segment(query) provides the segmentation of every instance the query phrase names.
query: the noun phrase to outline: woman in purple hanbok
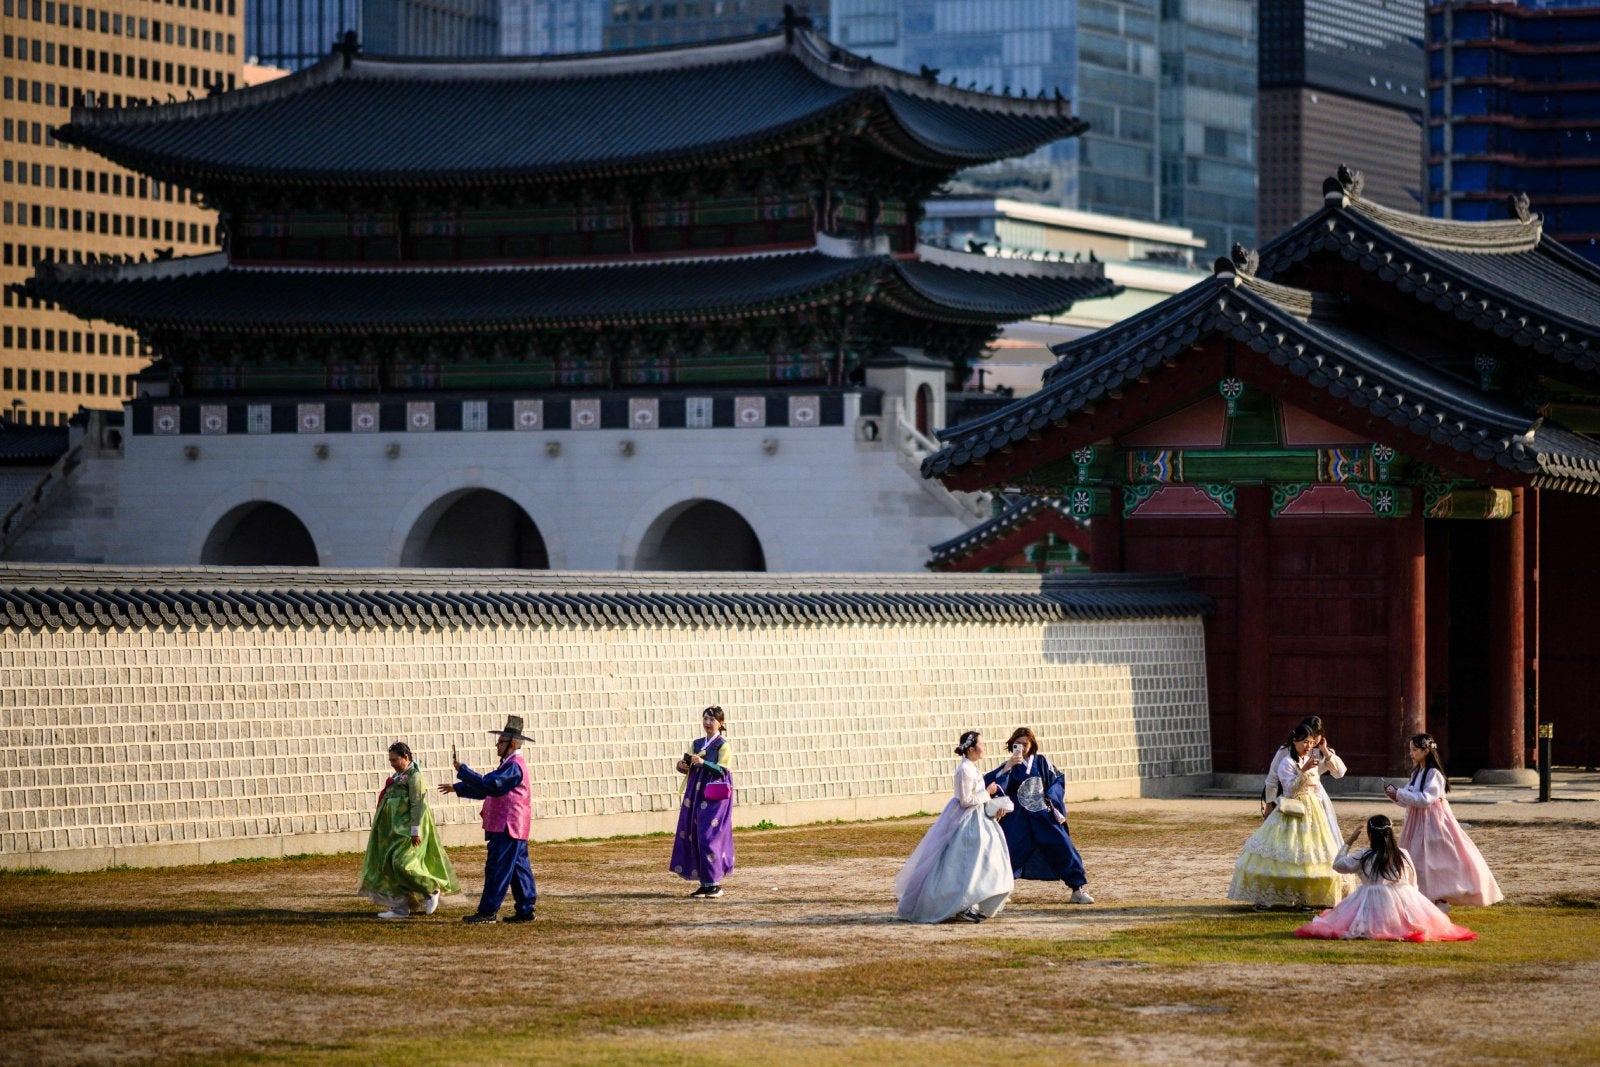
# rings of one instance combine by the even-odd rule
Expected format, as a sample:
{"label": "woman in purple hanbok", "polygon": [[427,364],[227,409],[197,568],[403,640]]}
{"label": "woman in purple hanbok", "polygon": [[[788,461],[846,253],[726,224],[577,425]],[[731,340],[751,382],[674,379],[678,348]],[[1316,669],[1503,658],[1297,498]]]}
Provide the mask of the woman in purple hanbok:
{"label": "woman in purple hanbok", "polygon": [[720,897],[723,893],[721,881],[734,867],[731,813],[733,802],[733,784],[729,761],[729,750],[725,735],[725,714],[719,706],[706,708],[702,716],[704,736],[695,740],[690,751],[677,763],[677,771],[687,776],[671,860],[672,872],[699,885],[690,897],[705,899]]}

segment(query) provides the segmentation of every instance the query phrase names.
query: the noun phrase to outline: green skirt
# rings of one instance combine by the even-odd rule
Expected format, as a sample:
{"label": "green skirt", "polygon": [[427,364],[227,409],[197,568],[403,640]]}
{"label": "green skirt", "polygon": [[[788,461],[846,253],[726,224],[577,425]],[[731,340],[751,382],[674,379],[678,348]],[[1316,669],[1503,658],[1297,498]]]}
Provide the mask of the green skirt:
{"label": "green skirt", "polygon": [[454,893],[459,891],[459,885],[447,854],[441,845],[431,810],[426,810],[420,825],[421,844],[412,847],[404,791],[387,798],[375,815],[362,868],[359,893],[386,907],[393,907],[404,902],[413,913],[420,910],[426,898],[435,893]]}

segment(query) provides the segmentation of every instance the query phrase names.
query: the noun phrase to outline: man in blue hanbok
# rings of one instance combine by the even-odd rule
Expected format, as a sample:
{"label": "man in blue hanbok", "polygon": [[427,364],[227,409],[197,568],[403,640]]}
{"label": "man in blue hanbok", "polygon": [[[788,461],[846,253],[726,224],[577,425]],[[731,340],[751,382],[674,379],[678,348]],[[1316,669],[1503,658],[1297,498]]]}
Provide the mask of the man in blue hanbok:
{"label": "man in blue hanbok", "polygon": [[1063,881],[1072,891],[1069,903],[1090,905],[1095,900],[1087,891],[1087,878],[1081,858],[1069,834],[1064,802],[1064,777],[1039,751],[1038,740],[1030,728],[1022,727],[1015,730],[1007,744],[1008,760],[985,776],[985,782],[996,785],[1014,802],[1015,810],[1000,821],[1007,841],[1015,879]]}

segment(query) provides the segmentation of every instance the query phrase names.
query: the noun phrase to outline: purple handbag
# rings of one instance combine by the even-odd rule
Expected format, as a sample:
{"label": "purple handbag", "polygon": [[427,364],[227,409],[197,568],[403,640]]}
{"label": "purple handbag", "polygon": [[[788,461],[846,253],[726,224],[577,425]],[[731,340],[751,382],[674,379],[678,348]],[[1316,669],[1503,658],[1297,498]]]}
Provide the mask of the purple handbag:
{"label": "purple handbag", "polygon": [[[731,799],[731,785],[726,774],[721,778],[708,783],[703,787],[702,796],[709,801],[719,801]],[[714,746],[707,744],[701,751],[701,755],[715,747],[720,747],[720,743]]]}

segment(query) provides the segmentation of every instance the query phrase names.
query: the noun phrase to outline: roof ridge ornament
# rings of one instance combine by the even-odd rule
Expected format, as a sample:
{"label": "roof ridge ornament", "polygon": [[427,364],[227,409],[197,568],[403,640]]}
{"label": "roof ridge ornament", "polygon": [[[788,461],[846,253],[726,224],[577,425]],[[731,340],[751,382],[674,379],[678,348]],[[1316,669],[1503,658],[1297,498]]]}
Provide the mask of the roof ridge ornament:
{"label": "roof ridge ornament", "polygon": [[808,16],[799,15],[792,4],[784,4],[783,9],[783,17],[779,24],[784,30],[786,43],[793,44],[796,30],[810,31],[814,29],[814,21]]}
{"label": "roof ridge ornament", "polygon": [[1340,163],[1336,171],[1336,178],[1348,197],[1352,199],[1361,199],[1364,188],[1364,176],[1361,171],[1350,167],[1346,164]]}
{"label": "roof ridge ornament", "polygon": [[1241,244],[1236,242],[1231,248],[1231,260],[1241,274],[1253,276],[1258,273],[1260,264],[1260,254],[1254,249],[1248,249]]}
{"label": "roof ridge ornament", "polygon": [[352,29],[347,29],[333,45],[332,52],[343,57],[342,69],[347,70],[351,68],[354,59],[362,53],[358,32]]}
{"label": "roof ridge ornament", "polygon": [[1524,224],[1529,224],[1542,217],[1532,212],[1530,199],[1526,190],[1521,190],[1506,197],[1506,205],[1508,212],[1508,217]]}

